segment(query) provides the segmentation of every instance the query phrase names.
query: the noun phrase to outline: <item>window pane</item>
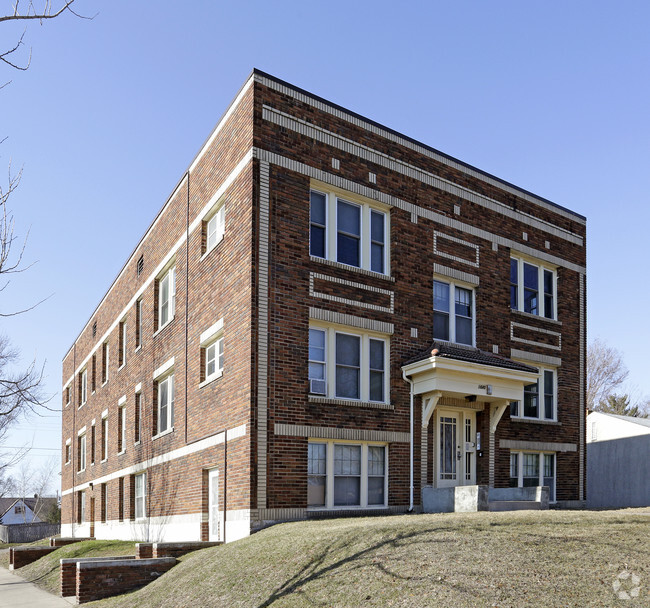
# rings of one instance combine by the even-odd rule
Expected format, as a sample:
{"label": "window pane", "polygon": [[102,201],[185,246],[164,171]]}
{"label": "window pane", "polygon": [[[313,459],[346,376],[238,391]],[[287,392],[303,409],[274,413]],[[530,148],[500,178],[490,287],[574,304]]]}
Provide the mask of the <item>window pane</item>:
{"label": "window pane", "polygon": [[449,315],[444,313],[434,312],[434,330],[433,334],[435,339],[438,339],[448,341],[449,339]]}
{"label": "window pane", "polygon": [[338,233],[337,238],[337,260],[342,263],[357,267],[360,267],[360,257],[359,248],[360,241],[358,238],[345,235]]}
{"label": "window pane", "polygon": [[538,289],[538,270],[537,266],[531,265],[524,262],[524,287],[537,291]]}
{"label": "window pane", "polygon": [[324,364],[309,362],[309,379],[321,380],[325,380],[325,368]]}
{"label": "window pane", "polygon": [[554,318],[554,312],[553,307],[554,309],[553,297],[545,294],[544,299],[544,316],[551,319]]}
{"label": "window pane", "polygon": [[212,376],[216,371],[216,346],[217,345],[213,344],[206,349],[206,376]]}
{"label": "window pane", "polygon": [[523,487],[531,487],[539,485],[539,454],[523,454]]}
{"label": "window pane", "polygon": [[379,475],[383,476],[385,471],[385,448],[382,446],[368,446],[368,475]]}
{"label": "window pane", "polygon": [[519,401],[511,401],[510,404],[510,414],[513,418],[514,417],[520,416],[519,409]]}
{"label": "window pane", "polygon": [[312,507],[325,506],[326,476],[308,476],[308,506]]}
{"label": "window pane", "polygon": [[340,334],[336,334],[336,361],[337,365],[343,365],[359,367],[360,363],[360,337],[356,336],[338,333]]}
{"label": "window pane", "polygon": [[373,401],[384,401],[384,376],[383,372],[371,371],[370,372],[369,400]]}
{"label": "window pane", "polygon": [[554,375],[552,371],[544,370],[544,386],[545,410],[544,414],[545,418],[550,419],[554,418],[554,396],[555,392],[554,387]]}
{"label": "window pane", "polygon": [[338,220],[338,230],[347,234],[360,237],[360,207],[339,200],[337,206]]}
{"label": "window pane", "polygon": [[341,367],[337,366],[336,371],[336,396],[341,398],[360,399],[360,390],[359,386],[360,370],[355,368]]}
{"label": "window pane", "polygon": [[471,317],[472,301],[472,291],[457,287],[455,289],[455,314],[465,317]]}
{"label": "window pane", "polygon": [[309,331],[309,360],[314,361],[325,361],[325,331],[321,330],[311,329]]}
{"label": "window pane", "polygon": [[217,342],[218,363],[217,368],[219,371],[223,371],[224,361],[224,338],[220,338]]}
{"label": "window pane", "polygon": [[206,247],[208,251],[216,244],[217,228],[217,216],[215,215],[208,221],[207,226],[207,240]]}
{"label": "window pane", "polygon": [[380,340],[371,339],[369,340],[370,354],[370,368],[376,370],[384,370],[384,342]]}
{"label": "window pane", "polygon": [[518,283],[518,261],[515,259],[511,259],[510,264],[510,281],[513,285]]}
{"label": "window pane", "polygon": [[529,417],[539,417],[538,406],[538,383],[527,385],[524,388],[524,416]]}
{"label": "window pane", "polygon": [[463,344],[472,345],[473,342],[472,337],[472,320],[467,318],[457,317],[456,320],[456,342]]}
{"label": "window pane", "polygon": [[385,505],[384,488],[385,478],[383,477],[368,477],[368,505]]}
{"label": "window pane", "polygon": [[449,284],[434,280],[434,310],[445,312],[450,312],[450,296],[449,294],[450,288]]}
{"label": "window pane", "polygon": [[310,254],[316,257],[325,258],[325,236],[326,232],[324,227],[312,225],[310,231]]}
{"label": "window pane", "polygon": [[544,293],[546,294],[553,295],[554,290],[553,289],[553,272],[546,270],[544,270]]}
{"label": "window pane", "polygon": [[360,505],[360,477],[335,477],[334,482],[334,506],[356,506]]}
{"label": "window pane", "polygon": [[519,473],[518,464],[519,466],[519,454],[515,453],[510,455],[510,477],[513,478],[518,479]]}
{"label": "window pane", "polygon": [[371,238],[373,242],[383,244],[384,242],[384,228],[385,218],[384,214],[376,211],[371,211]]}
{"label": "window pane", "polygon": [[326,444],[309,444],[308,449],[308,475],[326,475]]}
{"label": "window pane", "polygon": [[334,475],[360,475],[361,467],[361,446],[355,445],[335,445]]}
{"label": "window pane", "polygon": [[384,264],[384,248],[383,244],[378,244],[373,242],[371,245],[371,270],[375,272],[381,273],[385,273]]}
{"label": "window pane", "polygon": [[324,194],[312,191],[310,195],[310,218],[312,223],[318,224],[324,227],[326,224],[326,198]]}

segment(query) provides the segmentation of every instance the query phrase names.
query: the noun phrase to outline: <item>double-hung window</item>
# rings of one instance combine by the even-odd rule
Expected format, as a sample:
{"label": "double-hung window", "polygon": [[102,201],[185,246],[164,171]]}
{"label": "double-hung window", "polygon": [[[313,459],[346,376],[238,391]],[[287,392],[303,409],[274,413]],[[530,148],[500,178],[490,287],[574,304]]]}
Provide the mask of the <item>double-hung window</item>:
{"label": "double-hung window", "polygon": [[102,344],[102,385],[108,381],[109,375],[109,345],[107,341]]}
{"label": "double-hung window", "polygon": [[349,195],[324,189],[310,192],[310,256],[326,259],[353,267],[369,270],[381,274],[388,274],[389,258],[388,244],[389,220],[387,211],[371,202]]}
{"label": "double-hung window", "polygon": [[308,508],[382,507],[386,505],[387,485],[387,449],[385,445],[345,443],[335,441],[323,442],[315,440],[309,443],[308,458]]}
{"label": "double-hung window", "polygon": [[549,498],[550,502],[555,502],[556,498],[555,494],[556,482],[556,453],[525,452],[516,452],[512,451],[510,455],[510,487],[528,487],[545,486],[549,487]]}
{"label": "double-hung window", "polygon": [[211,217],[205,221],[205,254],[212,250],[223,238],[225,231],[225,206],[221,205]]}
{"label": "double-hung window", "polygon": [[201,385],[206,384],[222,376],[224,367],[224,342],[223,317],[201,334],[200,339],[202,367],[201,374]]}
{"label": "double-hung window", "polygon": [[85,432],[78,436],[78,467],[77,469],[80,473],[86,469],[86,436]]}
{"label": "double-hung window", "polygon": [[123,367],[126,363],[127,346],[127,342],[126,321],[121,321],[118,328],[119,330],[118,364],[118,368]]}
{"label": "double-hung window", "polygon": [[524,386],[523,397],[523,401],[515,401],[511,402],[510,411],[511,417],[547,420],[557,420],[557,375],[556,370],[540,368],[539,372],[539,376],[536,382]]}
{"label": "double-hung window", "polygon": [[126,448],[126,405],[122,405],[118,407],[118,430],[117,434],[118,438],[118,453],[123,453]]}
{"label": "double-hung window", "polygon": [[104,416],[103,414],[101,425],[101,458],[102,462],[106,460],[108,456],[108,415],[106,411]]}
{"label": "double-hung window", "polygon": [[173,428],[174,422],[174,375],[172,374],[157,382],[157,435]]}
{"label": "double-hung window", "polygon": [[434,279],[433,299],[434,339],[469,345],[474,345],[474,295],[473,290],[453,283]]}
{"label": "double-hung window", "polygon": [[80,391],[79,396],[80,403],[79,404],[80,407],[86,404],[87,400],[88,393],[87,370],[86,368],[81,372],[79,386]]}
{"label": "double-hung window", "polygon": [[143,473],[135,475],[135,519],[141,519],[146,517],[146,473]]}
{"label": "double-hung window", "polygon": [[357,333],[350,329],[343,328],[312,326],[309,332],[309,359],[308,364],[309,390],[312,395],[321,395],[325,397],[373,402],[387,402],[389,395],[389,384],[388,371],[389,349],[388,339],[380,335],[364,333]]}
{"label": "double-hung window", "polygon": [[512,309],[551,319],[556,319],[556,271],[531,260],[524,259],[517,257],[511,257],[510,280],[510,296]]}
{"label": "double-hung window", "polygon": [[136,301],[135,306],[135,350],[138,350],[142,345],[142,323],[143,325],[142,316],[143,309],[142,307],[143,303],[141,298]]}
{"label": "double-hung window", "polygon": [[176,289],[175,291],[176,278],[175,267],[172,267],[158,280],[158,329],[162,328],[174,318],[175,311],[175,307]]}

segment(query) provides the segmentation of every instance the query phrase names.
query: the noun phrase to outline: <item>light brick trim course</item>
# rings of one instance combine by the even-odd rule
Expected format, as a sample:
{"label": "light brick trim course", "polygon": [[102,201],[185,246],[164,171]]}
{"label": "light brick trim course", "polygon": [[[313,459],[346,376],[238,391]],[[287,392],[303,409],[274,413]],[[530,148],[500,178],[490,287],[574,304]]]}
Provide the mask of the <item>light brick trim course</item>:
{"label": "light brick trim course", "polygon": [[310,307],[309,312],[310,319],[354,327],[361,329],[392,335],[394,332],[394,325],[391,323],[383,322],[347,314]]}
{"label": "light brick trim course", "polygon": [[371,441],[384,442],[407,443],[410,441],[410,433],[356,429],[347,429],[328,427],[319,427],[313,426],[284,424],[276,423],[274,429],[276,435],[325,439],[334,439],[358,441]]}
{"label": "light brick trim course", "polygon": [[527,450],[561,452],[576,452],[577,448],[576,444],[572,443],[541,442],[533,441],[507,440],[501,439],[498,445],[502,448],[514,450]]}

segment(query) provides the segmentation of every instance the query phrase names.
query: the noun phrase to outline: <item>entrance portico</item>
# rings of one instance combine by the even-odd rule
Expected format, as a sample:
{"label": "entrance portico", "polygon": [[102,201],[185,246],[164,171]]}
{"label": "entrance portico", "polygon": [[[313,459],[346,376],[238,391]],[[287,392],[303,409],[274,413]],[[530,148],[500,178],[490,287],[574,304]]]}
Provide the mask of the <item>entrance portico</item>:
{"label": "entrance portico", "polygon": [[[511,401],[521,400],[524,386],[536,382],[538,372],[536,368],[474,348],[445,343],[435,343],[421,357],[406,364],[402,369],[411,382],[411,391],[422,398],[421,435],[421,487],[428,485],[430,465],[433,473],[433,487],[441,488],[476,485],[476,461],[487,451],[489,486],[494,488],[495,434],[498,423]],[[477,430],[477,416],[489,415],[489,437],[482,437]],[[428,429],[432,419],[434,445],[432,461],[428,457]]]}

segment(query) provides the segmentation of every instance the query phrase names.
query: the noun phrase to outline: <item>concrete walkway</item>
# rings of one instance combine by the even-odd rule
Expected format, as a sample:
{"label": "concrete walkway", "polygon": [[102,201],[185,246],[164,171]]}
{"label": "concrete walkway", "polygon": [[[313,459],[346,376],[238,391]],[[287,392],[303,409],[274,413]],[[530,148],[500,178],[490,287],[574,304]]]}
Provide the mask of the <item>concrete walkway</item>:
{"label": "concrete walkway", "polygon": [[68,608],[73,604],[65,599],[54,595],[40,589],[33,584],[4,568],[0,566],[0,608]]}

